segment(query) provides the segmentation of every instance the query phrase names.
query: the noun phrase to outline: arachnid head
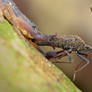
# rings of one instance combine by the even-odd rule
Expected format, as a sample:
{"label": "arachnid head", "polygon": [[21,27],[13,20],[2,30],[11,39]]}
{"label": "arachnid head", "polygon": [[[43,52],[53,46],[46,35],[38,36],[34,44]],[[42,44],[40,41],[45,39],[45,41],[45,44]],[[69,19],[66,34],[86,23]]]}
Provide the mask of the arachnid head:
{"label": "arachnid head", "polygon": [[92,47],[88,45],[85,45],[85,51],[89,52],[87,53],[92,52]]}
{"label": "arachnid head", "polygon": [[84,48],[80,49],[79,52],[79,53],[84,54],[88,55],[86,54],[91,53],[92,53],[92,47],[88,45],[85,45]]}

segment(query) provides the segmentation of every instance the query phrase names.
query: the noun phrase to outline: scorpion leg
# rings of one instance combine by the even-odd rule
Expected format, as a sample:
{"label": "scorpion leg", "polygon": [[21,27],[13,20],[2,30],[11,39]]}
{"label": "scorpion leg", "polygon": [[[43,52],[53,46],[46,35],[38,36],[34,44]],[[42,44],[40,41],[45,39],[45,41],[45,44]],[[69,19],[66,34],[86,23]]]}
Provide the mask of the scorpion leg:
{"label": "scorpion leg", "polygon": [[62,57],[65,56],[66,53],[63,53],[65,51],[62,50],[60,51],[56,51],[58,52],[53,51],[47,52],[45,56],[46,56],[47,59],[57,58],[59,54],[61,54],[62,52]]}
{"label": "scorpion leg", "polygon": [[[69,53],[70,53],[70,51],[68,52],[69,51],[64,51],[63,53],[65,53],[65,56],[68,56],[69,62],[62,62],[58,61],[54,63],[72,63],[72,58]],[[62,57],[62,53],[61,52],[61,55],[59,55],[55,58],[61,58]]]}
{"label": "scorpion leg", "polygon": [[68,58],[70,62],[71,64],[72,62],[72,58],[69,53],[70,52],[66,51]]}
{"label": "scorpion leg", "polygon": [[57,52],[52,52],[48,53],[51,57],[48,59],[55,58],[57,59],[58,57],[58,59],[64,57],[64,56],[68,56],[68,58],[70,62],[62,62],[55,60],[57,61],[52,63],[72,63],[72,59],[69,53],[72,53],[70,51],[66,51],[62,50]]}
{"label": "scorpion leg", "polygon": [[[77,54],[78,56],[86,62],[86,64],[85,64],[79,68],[80,64],[78,65],[77,66],[74,72],[73,79],[74,81],[75,79],[76,73],[80,71],[86,67],[89,63],[89,60],[85,57],[84,56],[79,54],[78,52]],[[82,64],[82,63],[81,62],[81,64]]]}
{"label": "scorpion leg", "polygon": [[[64,56],[68,56],[68,58],[70,62],[61,62],[64,63],[72,63],[72,61],[73,61],[71,56],[70,55],[71,51],[72,53],[72,49],[68,49],[70,50],[64,50],[64,54],[65,53],[67,54]],[[60,58],[61,58],[62,54],[62,52],[61,55],[56,56]],[[58,61],[58,63],[59,63],[59,62]]]}

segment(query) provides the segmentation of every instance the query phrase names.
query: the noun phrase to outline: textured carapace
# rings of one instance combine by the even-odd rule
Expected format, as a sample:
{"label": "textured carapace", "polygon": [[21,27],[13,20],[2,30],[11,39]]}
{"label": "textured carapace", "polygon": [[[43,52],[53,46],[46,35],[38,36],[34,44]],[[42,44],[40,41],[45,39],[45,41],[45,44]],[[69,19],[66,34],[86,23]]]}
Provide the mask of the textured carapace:
{"label": "textured carapace", "polygon": [[49,40],[51,44],[52,42],[53,46],[64,49],[64,50],[68,50],[71,49],[72,51],[83,52],[86,54],[86,53],[91,52],[92,52],[92,47],[86,44],[79,36],[75,35],[65,35],[63,36],[62,36],[58,37],[60,36],[53,37]]}
{"label": "textured carapace", "polygon": [[[92,47],[86,44],[79,36],[75,35],[63,35],[65,36],[62,36],[58,37],[60,36],[55,36],[50,39],[49,40],[50,43],[54,46],[62,49],[62,51],[60,52],[60,51],[56,53],[58,53],[55,57],[56,58],[57,57],[61,58],[59,57],[62,57],[62,54],[59,54],[63,52],[65,52],[68,57],[70,61],[71,63],[72,61],[72,59],[69,53],[71,53],[73,51],[83,60],[87,63],[86,64],[80,67],[79,68],[80,64],[75,68],[75,70],[73,80],[75,80],[75,74],[79,71],[86,67],[89,63],[89,60],[87,59],[88,53],[90,53],[91,52],[92,54]],[[56,62],[59,63],[61,62]],[[54,54],[52,55],[54,56]]]}

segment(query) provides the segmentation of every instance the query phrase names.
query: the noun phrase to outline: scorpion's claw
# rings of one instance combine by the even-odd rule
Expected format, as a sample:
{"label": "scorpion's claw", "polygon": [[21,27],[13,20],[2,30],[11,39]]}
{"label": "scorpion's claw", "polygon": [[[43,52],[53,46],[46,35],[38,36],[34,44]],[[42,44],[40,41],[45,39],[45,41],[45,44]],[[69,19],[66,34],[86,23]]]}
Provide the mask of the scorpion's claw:
{"label": "scorpion's claw", "polygon": [[65,54],[63,50],[55,52],[53,51],[47,52],[46,55],[47,59],[57,58],[61,57],[60,58],[66,55],[66,52]]}
{"label": "scorpion's claw", "polygon": [[55,58],[55,56],[58,54],[55,52],[49,51],[51,52],[47,52],[46,55],[47,60],[48,59]]}
{"label": "scorpion's claw", "polygon": [[51,51],[47,53],[46,54],[47,59],[58,58],[59,59],[67,55],[68,57],[70,62],[72,62],[72,59],[69,53],[69,52],[62,50],[60,51],[56,51],[58,52]]}
{"label": "scorpion's claw", "polygon": [[[56,33],[52,35],[48,35],[50,36],[50,39],[48,40],[56,39],[54,38],[58,38],[57,35],[57,33]],[[55,45],[52,45],[54,44],[49,41],[49,45],[54,49],[55,49]]]}
{"label": "scorpion's claw", "polygon": [[55,51],[55,46],[51,43],[49,41],[49,46],[51,46]]}

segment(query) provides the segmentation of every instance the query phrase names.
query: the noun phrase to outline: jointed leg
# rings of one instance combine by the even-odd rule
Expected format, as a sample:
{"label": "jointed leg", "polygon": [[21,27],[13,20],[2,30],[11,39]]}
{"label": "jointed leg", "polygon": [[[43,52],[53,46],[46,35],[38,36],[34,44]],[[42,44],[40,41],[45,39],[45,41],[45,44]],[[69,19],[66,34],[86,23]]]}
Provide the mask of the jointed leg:
{"label": "jointed leg", "polygon": [[75,79],[76,73],[80,71],[86,67],[89,63],[89,60],[85,57],[84,56],[77,53],[78,56],[86,62],[86,64],[84,64],[84,65],[80,67],[80,65],[83,63],[81,63],[78,65],[77,66],[74,72],[73,79],[74,81]]}
{"label": "jointed leg", "polygon": [[56,58],[54,59],[59,59],[65,56],[68,56],[68,58],[70,62],[62,62],[55,60],[57,61],[52,63],[71,63],[72,61],[72,59],[69,53],[71,52],[69,51],[60,50],[62,51],[52,52],[47,53],[47,58],[49,59]]}
{"label": "jointed leg", "polygon": [[59,55],[57,55],[59,56],[55,58],[61,58],[65,56],[68,56],[69,62],[63,62],[57,61],[53,63],[72,63],[72,59],[69,53],[71,52],[65,51],[63,52]]}
{"label": "jointed leg", "polygon": [[59,58],[59,54],[60,56],[62,52],[62,56],[61,57],[65,56],[65,54],[63,50],[59,51],[56,51],[58,52],[52,51],[46,53],[46,58],[49,59],[55,58]]}

